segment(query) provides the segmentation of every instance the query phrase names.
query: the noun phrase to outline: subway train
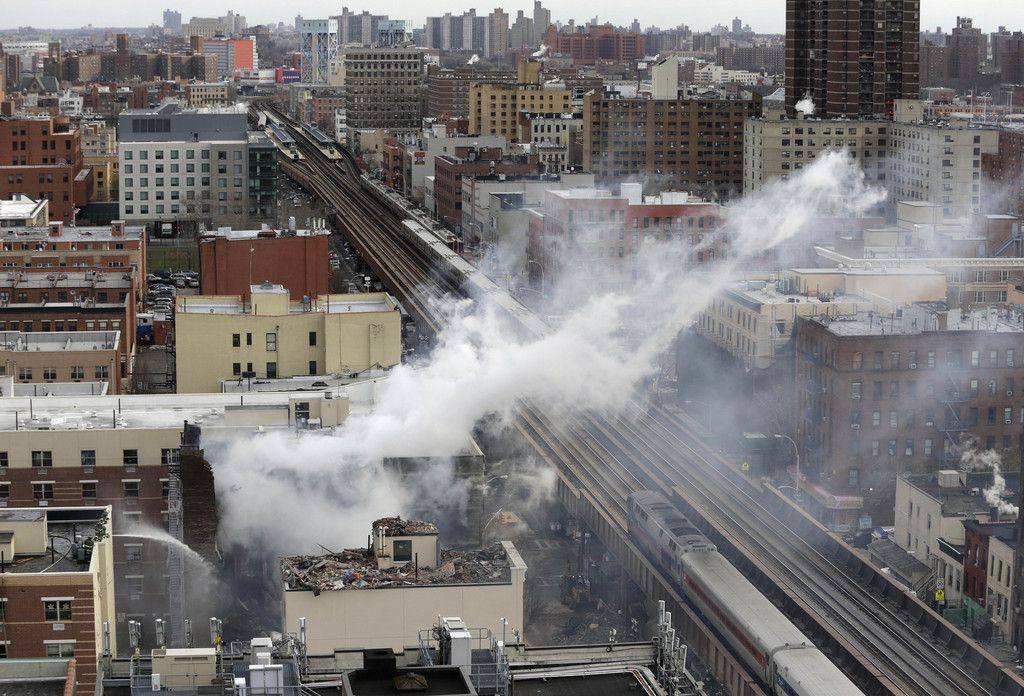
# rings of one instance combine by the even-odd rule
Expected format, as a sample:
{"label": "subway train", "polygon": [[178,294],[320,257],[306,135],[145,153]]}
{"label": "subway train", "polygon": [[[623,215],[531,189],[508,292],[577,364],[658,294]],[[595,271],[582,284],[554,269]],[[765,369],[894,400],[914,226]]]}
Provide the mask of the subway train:
{"label": "subway train", "polygon": [[402,234],[431,265],[432,271],[445,279],[462,294],[478,302],[486,303],[502,313],[514,323],[525,338],[533,338],[545,334],[549,329],[544,321],[498,285],[485,274],[450,248],[449,244],[438,233],[428,229],[415,220],[409,219],[402,222]]}
{"label": "subway train", "polygon": [[732,648],[736,655],[760,678],[773,694],[783,696],[864,696],[862,692],[795,626],[729,562],[701,532],[661,494],[653,491],[641,491],[630,494],[628,501],[628,523],[631,536],[677,583],[693,605]]}

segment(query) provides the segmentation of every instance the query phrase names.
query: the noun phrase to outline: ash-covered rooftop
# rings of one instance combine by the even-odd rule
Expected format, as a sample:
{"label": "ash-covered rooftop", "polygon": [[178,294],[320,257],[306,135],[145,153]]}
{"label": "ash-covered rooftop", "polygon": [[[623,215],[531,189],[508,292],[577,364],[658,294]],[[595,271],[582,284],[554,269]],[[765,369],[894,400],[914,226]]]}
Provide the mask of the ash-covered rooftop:
{"label": "ash-covered rooftop", "polygon": [[411,563],[401,566],[379,569],[373,552],[365,549],[347,549],[339,553],[320,555],[282,557],[281,562],[282,576],[288,590],[312,590],[316,596],[319,592],[355,589],[374,589],[416,586],[475,584],[502,584],[511,582],[510,561],[503,545],[496,544],[485,548],[473,550],[441,550],[439,567],[435,569],[417,568]]}

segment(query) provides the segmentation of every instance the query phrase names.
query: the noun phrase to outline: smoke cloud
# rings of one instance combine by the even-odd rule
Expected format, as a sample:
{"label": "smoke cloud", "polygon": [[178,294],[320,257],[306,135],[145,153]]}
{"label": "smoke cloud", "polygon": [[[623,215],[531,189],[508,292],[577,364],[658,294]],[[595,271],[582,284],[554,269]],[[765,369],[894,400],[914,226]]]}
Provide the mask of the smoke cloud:
{"label": "smoke cloud", "polygon": [[806,117],[810,117],[814,115],[816,108],[811,94],[809,92],[800,100],[799,100],[795,106],[795,110]]}
{"label": "smoke cloud", "polygon": [[626,287],[601,288],[584,269],[552,288],[562,321],[543,336],[528,339],[486,297],[445,303],[448,320],[428,360],[395,368],[381,384],[372,413],[354,414],[333,433],[316,435],[275,432],[209,443],[206,448],[217,481],[222,545],[259,543],[272,551],[290,553],[364,543],[370,522],[377,517],[423,508],[426,500],[446,501],[463,494],[448,469],[426,465],[417,480],[399,482],[380,465],[383,458],[401,456],[446,458],[460,453],[482,420],[498,429],[509,426],[519,404],[527,400],[554,414],[586,410],[614,412],[657,370],[659,359],[681,329],[688,326],[749,260],[804,233],[825,210],[860,215],[884,200],[884,192],[866,186],[860,170],[845,152],[827,153],[787,182],[780,181],[730,207],[718,233],[727,239],[728,256],[714,263],[689,266],[689,243],[666,241],[644,244],[638,256],[639,273]]}
{"label": "smoke cloud", "polygon": [[967,449],[961,455],[961,467],[976,471],[991,470],[993,475],[993,484],[983,490],[983,496],[990,507],[996,508],[1001,515],[1009,515],[1018,516],[1019,508],[1003,498],[1006,491],[1006,482],[1001,470],[1001,456],[994,450],[985,450]]}

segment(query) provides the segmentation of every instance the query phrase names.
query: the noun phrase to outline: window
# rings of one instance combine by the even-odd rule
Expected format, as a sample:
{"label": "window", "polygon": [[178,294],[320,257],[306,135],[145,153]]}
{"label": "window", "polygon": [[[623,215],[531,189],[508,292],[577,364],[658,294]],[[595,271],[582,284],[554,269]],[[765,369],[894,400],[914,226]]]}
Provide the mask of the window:
{"label": "window", "polygon": [[21,367],[23,368],[19,368],[19,379],[25,381],[32,379],[32,372],[31,368],[27,368]]}
{"label": "window", "polygon": [[874,362],[873,360],[874,369],[878,370],[882,369],[883,365],[883,351],[875,351],[874,356]]}
{"label": "window", "polygon": [[871,450],[872,456],[878,457],[880,449],[880,444],[878,440],[874,440],[871,444]]}
{"label": "window", "polygon": [[161,485],[161,498],[165,500],[169,499],[169,479],[164,478],[160,479]]}
{"label": "window", "polygon": [[179,449],[175,448],[161,448],[161,465],[165,466],[177,463],[179,458]]}
{"label": "window", "polygon": [[881,411],[873,411],[872,416],[872,425],[876,428],[880,426],[880,419]]}
{"label": "window", "polygon": [[894,369],[898,369],[900,365],[900,351],[892,351],[890,354],[890,368]]}
{"label": "window", "polygon": [[863,352],[854,352],[852,360],[852,369],[861,369],[863,362]]}
{"label": "window", "polygon": [[266,333],[266,352],[277,352],[277,333]]}
{"label": "window", "polygon": [[862,382],[851,382],[851,398],[855,400],[861,399],[862,386]]}
{"label": "window", "polygon": [[84,379],[84,367],[80,366],[72,366],[70,370],[71,378],[73,380],[79,380]]}
{"label": "window", "polygon": [[873,384],[873,400],[881,400],[883,397],[883,382],[879,381],[875,381]]}
{"label": "window", "polygon": [[240,347],[241,343],[241,339],[240,334],[236,333],[232,335],[232,347]]}
{"label": "window", "polygon": [[32,467],[52,467],[53,464],[52,459],[52,451],[32,451],[31,457]]}
{"label": "window", "polygon": [[266,362],[266,374],[267,378],[277,378],[277,362]]}
{"label": "window", "polygon": [[84,500],[94,500],[97,496],[97,481],[81,481],[81,495]]}
{"label": "window", "polygon": [[971,367],[980,367],[980,351],[976,350],[972,350],[970,358],[971,363]]}
{"label": "window", "polygon": [[0,468],[5,469],[9,466],[9,455],[7,451],[0,451]]}
{"label": "window", "polygon": [[139,480],[122,480],[123,488],[123,496],[126,498],[139,498]]}
{"label": "window", "polygon": [[81,458],[81,466],[96,466],[96,454],[95,450],[81,450],[80,456]]}
{"label": "window", "polygon": [[232,363],[232,374],[235,376],[241,376],[241,363]]}
{"label": "window", "polygon": [[2,482],[0,485],[0,500],[5,500],[9,499],[10,495],[10,482]]}
{"label": "window", "polygon": [[917,365],[917,351],[908,351],[908,360],[910,369],[916,369]]}
{"label": "window", "polygon": [[904,451],[905,456],[914,456],[914,441],[911,439],[907,439],[905,442],[905,453]]}
{"label": "window", "polygon": [[1014,367],[1015,364],[1014,359],[1015,361],[1014,351],[1013,349],[1008,349],[1006,352],[1006,367]]}
{"label": "window", "polygon": [[130,595],[141,595],[143,591],[143,576],[139,575],[127,575],[124,576],[126,592]]}
{"label": "window", "polygon": [[101,379],[106,380],[109,376],[109,370],[108,366],[101,365],[95,367],[95,371],[94,374],[96,379]]}
{"label": "window", "polygon": [[60,642],[46,642],[45,646],[46,650],[46,657],[63,658],[74,657],[74,649],[75,643],[72,641],[62,641]]}
{"label": "window", "polygon": [[856,487],[859,483],[859,469],[853,469],[848,470],[848,485],[851,487]]}
{"label": "window", "polygon": [[126,466],[136,466],[138,463],[138,449],[123,449],[123,464]]}
{"label": "window", "polygon": [[71,598],[57,598],[55,599],[44,599],[44,620],[48,622],[66,622],[72,619]]}
{"label": "window", "polygon": [[411,540],[393,540],[393,562],[406,562],[412,560],[412,544]]}
{"label": "window", "polygon": [[928,351],[927,356],[927,367],[934,368],[936,363],[936,355],[935,351]]}
{"label": "window", "polygon": [[143,544],[124,544],[125,557],[126,561],[141,561],[143,558]]}
{"label": "window", "polygon": [[314,331],[310,331],[308,337],[309,342],[309,346],[317,346],[317,333]]}
{"label": "window", "polygon": [[36,500],[48,500],[53,499],[53,482],[32,482],[33,498]]}
{"label": "window", "polygon": [[43,376],[44,380],[52,381],[57,379],[57,372],[55,367],[47,367],[43,369]]}
{"label": "window", "polygon": [[318,374],[317,369],[317,360],[313,360],[308,363],[309,374],[314,375]]}
{"label": "window", "polygon": [[246,345],[251,347],[252,343],[252,333],[247,333],[246,336]]}
{"label": "window", "polygon": [[895,400],[899,398],[899,381],[892,381],[890,384],[890,399]]}

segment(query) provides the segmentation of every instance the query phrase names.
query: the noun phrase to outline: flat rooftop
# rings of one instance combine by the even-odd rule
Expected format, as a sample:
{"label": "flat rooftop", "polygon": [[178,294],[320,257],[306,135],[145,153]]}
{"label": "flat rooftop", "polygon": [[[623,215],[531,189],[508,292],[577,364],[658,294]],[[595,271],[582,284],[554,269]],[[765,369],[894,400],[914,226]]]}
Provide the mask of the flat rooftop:
{"label": "flat rooftop", "polygon": [[[30,227],[13,227],[0,230],[0,238],[4,241],[44,241],[48,242],[71,241],[115,241],[133,240],[137,241],[143,238],[145,231],[144,226],[124,226],[122,235],[115,236],[110,226],[78,226],[62,225],[59,235],[51,236],[49,226]],[[0,218],[7,217],[2,206],[5,202],[0,201]],[[9,217],[20,217],[13,215]]]}
{"label": "flat rooftop", "polygon": [[[288,314],[301,314],[309,312],[319,312],[334,314],[376,313],[394,311],[397,307],[397,303],[393,297],[382,293],[367,293],[365,294],[341,294],[321,296],[308,304],[297,302],[289,302]],[[260,286],[252,286],[254,292],[252,301],[244,303],[240,296],[177,296],[175,309],[176,313],[189,314],[246,315],[252,313],[253,304],[259,305],[259,294],[287,294],[287,290],[280,286],[270,289]]]}
{"label": "flat rooftop", "polygon": [[[9,543],[14,537],[15,553],[13,561],[8,561],[5,566],[5,573],[60,573],[88,571],[88,562],[78,560],[72,547],[74,540],[91,536],[95,525],[110,509],[105,507],[73,508],[22,508],[0,509],[0,543]],[[39,530],[53,546],[53,554],[48,547],[43,553],[23,554],[18,550],[25,545],[19,542],[22,533],[32,536],[33,530],[23,525],[33,522],[45,527],[45,531]],[[16,533],[4,527],[16,522],[21,529]]]}
{"label": "flat rooftop", "polygon": [[653,681],[649,671],[638,668],[622,668],[621,670],[590,674],[569,674],[559,675],[557,671],[534,674],[513,674],[515,696],[621,696],[622,694],[645,693]]}
{"label": "flat rooftop", "polygon": [[0,288],[41,289],[77,289],[86,287],[100,289],[130,289],[132,285],[132,269],[117,269],[112,272],[90,271],[42,270],[0,270]]}
{"label": "flat rooftop", "polygon": [[[27,197],[22,196],[18,196],[14,199],[0,200],[0,219],[10,220],[11,219],[19,220],[36,216],[44,206],[43,200],[37,201]],[[33,228],[6,228],[9,229],[31,229]],[[43,232],[48,228],[42,227]]]}
{"label": "flat rooftop", "polygon": [[780,284],[776,281],[740,281],[727,288],[726,292],[758,305],[789,304],[832,305],[839,303],[856,303],[873,304],[872,300],[862,295],[853,294],[827,295],[806,295],[802,293],[785,293],[780,290]]}
{"label": "flat rooftop", "polygon": [[236,230],[229,227],[222,227],[215,230],[204,232],[201,237],[201,241],[224,239],[231,241],[240,241],[258,239],[272,239],[286,237],[330,236],[330,229],[298,229],[294,230],[270,228],[245,230]]}
{"label": "flat rooftop", "polygon": [[374,553],[365,549],[348,549],[336,554],[282,557],[280,566],[287,590],[334,591],[440,585],[485,584],[505,584],[511,581],[510,561],[504,549],[499,543],[486,548],[474,550],[442,550],[440,567],[435,569],[419,568],[417,574],[412,563],[378,570]]}
{"label": "flat rooftop", "polygon": [[982,310],[963,312],[959,309],[950,309],[943,303],[918,303],[908,309],[903,310],[902,315],[884,315],[873,312],[858,312],[850,315],[820,316],[806,319],[826,326],[829,332],[837,336],[918,335],[927,332],[954,331],[970,331],[992,333],[1024,333],[1024,315],[1010,310]]}
{"label": "flat rooftop", "polygon": [[107,351],[115,349],[119,345],[120,331],[86,331],[38,332],[0,331],[0,351],[17,352],[76,352]]}
{"label": "flat rooftop", "polygon": [[[993,475],[991,471],[962,472],[960,476],[960,484],[955,486],[939,486],[937,472],[925,474],[911,474],[903,477],[909,484],[942,503],[942,515],[950,517],[963,517],[992,511],[990,506],[981,492],[993,485]],[[1015,503],[1016,493],[1019,489],[1020,471],[1008,471],[1002,473],[1006,484],[1003,499],[1011,503]]]}
{"label": "flat rooftop", "polygon": [[413,693],[428,696],[455,696],[477,694],[458,667],[441,666],[439,667],[424,667],[400,668],[395,673],[379,672],[363,669],[348,673],[345,678],[348,686],[351,690],[346,692],[352,696],[396,696]]}

